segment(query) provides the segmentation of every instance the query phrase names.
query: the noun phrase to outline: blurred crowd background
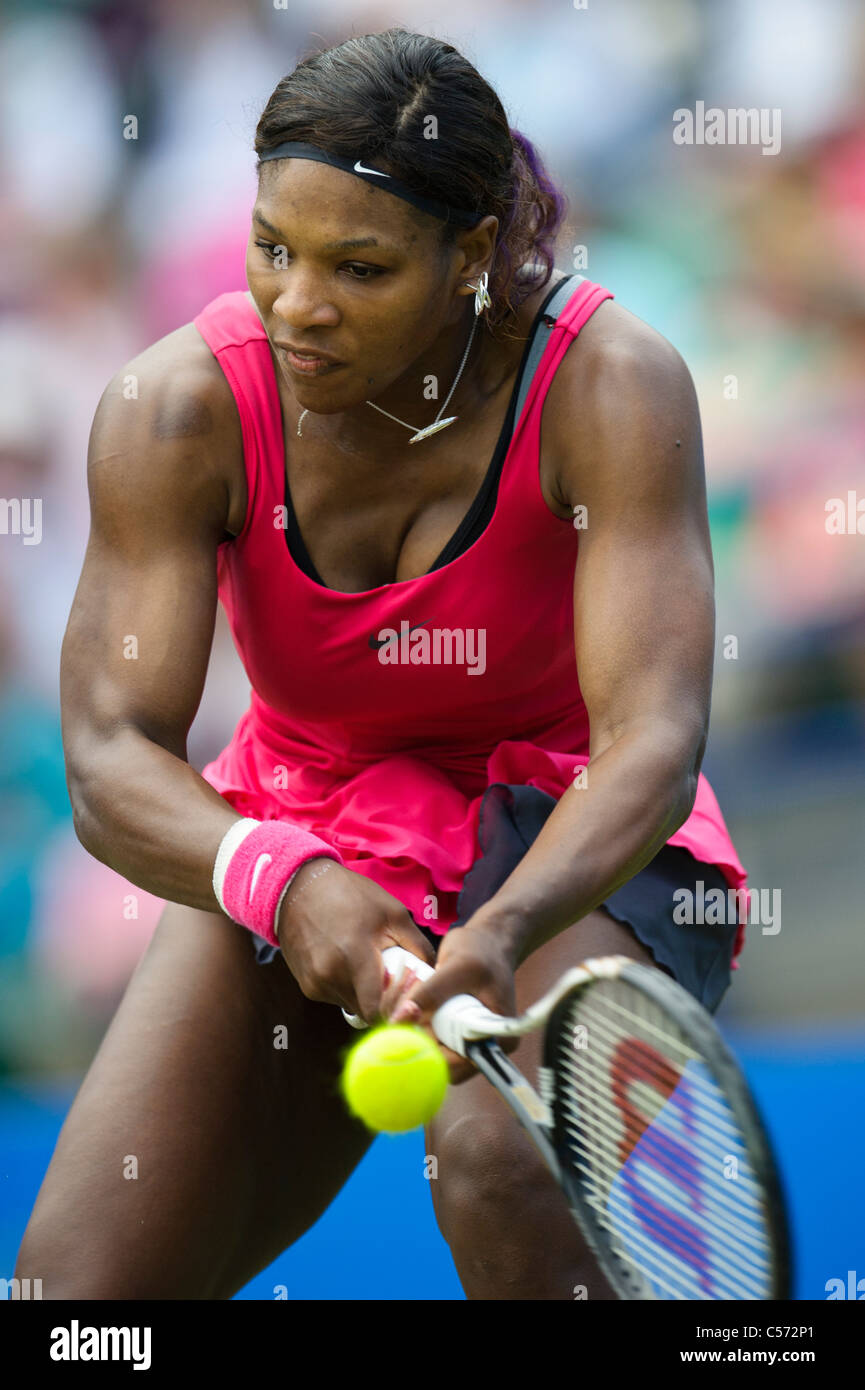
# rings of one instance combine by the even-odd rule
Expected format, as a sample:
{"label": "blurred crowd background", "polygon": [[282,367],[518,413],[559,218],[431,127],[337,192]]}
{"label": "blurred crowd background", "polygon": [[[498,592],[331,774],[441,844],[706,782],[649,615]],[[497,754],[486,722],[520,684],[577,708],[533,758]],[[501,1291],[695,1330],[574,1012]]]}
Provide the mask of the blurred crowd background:
{"label": "blurred crowd background", "polygon": [[[89,532],[85,450],[94,408],[107,381],[132,355],[191,318],[215,294],[245,286],[244,251],[254,187],[253,128],[272,87],[307,51],[397,23],[453,41],[497,88],[512,122],[535,140],[571,207],[559,244],[558,267],[582,271],[676,344],[691,368],[700,399],[717,582],[718,635],[712,733],[705,765],[754,888],[782,890],[782,931],[771,936],[752,926],[739,973],[718,1017],[737,1029],[825,1030],[862,1027],[863,920],[859,874],[865,827],[865,534],[826,532],[827,500],[865,497],[865,15],[859,0],[589,0],[401,0],[393,5],[346,0],[169,0],[7,4],[0,26],[0,498],[42,498],[42,539],[0,533],[0,1071],[11,1077],[80,1077],[155,923],[162,905],[89,857],[74,838],[65,783],[57,684],[60,647]],[[198,769],[224,746],[248,701],[248,686],[220,611],[207,687],[188,750]],[[781,112],[781,147],[674,144],[673,111],[699,102],[723,108],[755,106]],[[137,139],[123,138],[127,116],[137,118]]]}

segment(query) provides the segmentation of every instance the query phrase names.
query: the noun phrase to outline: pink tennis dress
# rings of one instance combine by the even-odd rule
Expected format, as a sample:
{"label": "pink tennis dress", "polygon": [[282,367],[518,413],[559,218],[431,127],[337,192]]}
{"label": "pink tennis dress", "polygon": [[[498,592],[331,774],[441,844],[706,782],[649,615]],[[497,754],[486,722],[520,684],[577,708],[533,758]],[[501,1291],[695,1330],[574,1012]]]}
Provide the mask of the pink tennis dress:
{"label": "pink tennis dress", "polygon": [[[253,692],[227,747],[201,774],[242,816],[291,819],[339,849],[348,867],[373,879],[439,936],[455,921],[460,888],[479,857],[479,818],[484,795],[496,785],[536,788],[557,801],[589,759],[589,721],[576,674],[572,586],[580,534],[569,521],[556,518],[544,503],[539,480],[539,436],[542,406],[558,365],[587,320],[611,292],[582,277],[571,276],[549,295],[537,316],[493,463],[472,509],[429,573],[352,594],[331,590],[317,578],[299,533],[287,486],[282,415],[271,348],[258,314],[244,291],[222,294],[194,320],[231,385],[241,422],[249,501],[243,531],[218,547],[218,591]],[[729,888],[746,888],[746,878],[710,784],[701,773],[694,809],[668,843],[686,850],[702,865],[717,866]],[[733,962],[743,948],[744,920],[735,931]]]}

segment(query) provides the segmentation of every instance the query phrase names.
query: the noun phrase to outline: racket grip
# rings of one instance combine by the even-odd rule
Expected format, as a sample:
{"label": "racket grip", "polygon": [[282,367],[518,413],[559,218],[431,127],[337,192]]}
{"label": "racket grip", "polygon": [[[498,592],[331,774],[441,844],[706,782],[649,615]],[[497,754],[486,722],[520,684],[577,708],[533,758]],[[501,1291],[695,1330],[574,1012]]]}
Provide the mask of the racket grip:
{"label": "racket grip", "polygon": [[475,997],[467,994],[452,996],[433,1015],[431,1025],[436,1037],[447,1047],[461,1056],[466,1057],[466,1044],[471,1041],[489,1038],[507,1030],[502,1026],[511,1022],[492,1012]]}
{"label": "racket grip", "polygon": [[[506,1020],[490,1011],[474,996],[462,993],[446,1001],[436,1012],[431,1020],[433,1032],[441,1042],[459,1055],[465,1057],[466,1042],[495,1036],[498,1031],[508,1031],[507,1024],[514,1024],[516,1020]],[[433,968],[423,960],[399,946],[390,946],[382,952],[383,963],[394,978],[399,979],[406,969],[412,969],[419,979],[425,979],[434,973]],[[343,1009],[343,1015],[347,1023],[356,1030],[366,1029],[369,1025],[358,1015],[350,1015]]]}
{"label": "racket grip", "polygon": [[[401,947],[395,945],[385,948],[382,954],[382,960],[390,974],[397,980],[401,978],[406,969],[412,969],[418,978],[425,979],[434,973],[433,968],[419,957]],[[343,1009],[343,1017],[352,1028],[359,1030],[365,1029],[370,1025],[358,1015],[350,1015]]]}

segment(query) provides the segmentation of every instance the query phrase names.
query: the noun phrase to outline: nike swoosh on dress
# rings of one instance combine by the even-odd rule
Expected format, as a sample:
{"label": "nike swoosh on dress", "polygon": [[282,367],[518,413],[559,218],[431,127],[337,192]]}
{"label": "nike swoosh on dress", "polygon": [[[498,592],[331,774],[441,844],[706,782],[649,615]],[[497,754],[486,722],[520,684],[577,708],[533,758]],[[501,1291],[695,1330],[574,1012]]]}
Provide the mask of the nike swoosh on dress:
{"label": "nike swoosh on dress", "polygon": [[[395,640],[399,641],[399,634],[397,634],[396,639],[392,638],[378,639],[372,633],[368,639],[370,648],[377,650]],[[409,628],[409,633],[414,631],[427,625],[428,620]]]}

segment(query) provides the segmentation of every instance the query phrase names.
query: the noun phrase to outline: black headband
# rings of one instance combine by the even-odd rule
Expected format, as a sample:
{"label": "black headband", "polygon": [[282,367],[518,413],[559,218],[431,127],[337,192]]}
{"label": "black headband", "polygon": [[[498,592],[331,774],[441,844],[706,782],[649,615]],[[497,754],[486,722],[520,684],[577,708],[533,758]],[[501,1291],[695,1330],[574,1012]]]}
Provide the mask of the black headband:
{"label": "black headband", "polygon": [[443,220],[453,222],[466,227],[476,225],[483,214],[455,208],[437,200],[423,197],[390,175],[367,167],[362,159],[353,161],[331,153],[309,143],[285,141],[260,155],[259,162],[286,157],[309,159],[319,161],[353,174]]}

